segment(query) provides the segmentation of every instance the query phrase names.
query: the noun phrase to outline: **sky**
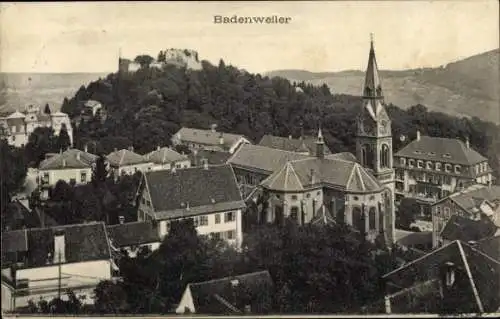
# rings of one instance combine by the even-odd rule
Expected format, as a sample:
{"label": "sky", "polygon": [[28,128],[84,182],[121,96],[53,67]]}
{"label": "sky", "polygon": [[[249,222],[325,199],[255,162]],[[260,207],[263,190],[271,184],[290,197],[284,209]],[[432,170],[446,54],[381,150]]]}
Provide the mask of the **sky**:
{"label": "sky", "polygon": [[[160,50],[170,48],[197,50],[200,58],[216,63],[222,58],[225,62],[252,72],[263,72],[281,69],[301,69],[318,72],[354,69],[362,70],[366,65],[371,32],[374,39],[379,67],[383,69],[404,69],[437,66],[494,49],[499,48],[499,2],[495,0],[444,0],[440,1],[314,1],[234,2],[153,2],[7,3],[0,4],[0,72],[47,72],[51,73],[92,72],[116,72],[120,47],[123,57],[133,58],[139,54],[149,54],[156,57]],[[214,15],[230,16],[267,16],[274,15],[292,18],[288,24],[214,24]]]}

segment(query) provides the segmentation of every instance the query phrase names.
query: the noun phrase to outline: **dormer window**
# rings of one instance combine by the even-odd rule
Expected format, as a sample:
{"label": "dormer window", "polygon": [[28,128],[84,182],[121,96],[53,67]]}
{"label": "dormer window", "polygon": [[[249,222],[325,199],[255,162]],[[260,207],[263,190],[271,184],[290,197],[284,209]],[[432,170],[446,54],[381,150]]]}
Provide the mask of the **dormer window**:
{"label": "dormer window", "polygon": [[417,167],[419,168],[423,168],[423,161],[422,160],[418,160],[417,163]]}
{"label": "dormer window", "polygon": [[455,165],[454,170],[455,168],[455,173],[458,174],[460,174],[461,170],[461,167],[459,165]]}
{"label": "dormer window", "polygon": [[400,158],[400,164],[401,166],[405,166],[406,162],[405,158]]}
{"label": "dormer window", "polygon": [[409,159],[408,164],[409,162],[409,167],[412,167],[410,168],[414,167],[415,162],[414,159]]}
{"label": "dormer window", "polygon": [[414,153],[417,154],[421,154],[422,152],[418,150],[415,150]]}
{"label": "dormer window", "polygon": [[437,154],[434,152],[429,152],[428,155],[430,156],[434,156]]}
{"label": "dormer window", "polygon": [[448,153],[447,153],[442,156],[445,158],[451,158],[451,155]]}
{"label": "dormer window", "polygon": [[445,164],[445,170],[446,172],[450,172],[451,170],[451,164]]}
{"label": "dormer window", "polygon": [[432,162],[428,162],[430,161],[426,162],[426,169],[431,170],[432,170]]}
{"label": "dormer window", "polygon": [[436,171],[440,171],[441,169],[441,163],[435,163],[435,169]]}

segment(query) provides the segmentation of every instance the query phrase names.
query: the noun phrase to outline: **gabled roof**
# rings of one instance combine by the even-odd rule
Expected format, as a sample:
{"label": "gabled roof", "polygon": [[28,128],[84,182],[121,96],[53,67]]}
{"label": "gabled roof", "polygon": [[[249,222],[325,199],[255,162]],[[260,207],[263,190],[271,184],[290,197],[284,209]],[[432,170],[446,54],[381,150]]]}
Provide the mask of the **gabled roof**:
{"label": "gabled roof", "polygon": [[[2,263],[16,262],[15,255],[4,253],[9,252],[18,252],[27,251],[27,261],[24,265],[25,268],[41,267],[47,265],[48,256],[54,256],[54,236],[57,231],[63,231],[65,238],[65,255],[66,263],[73,263],[97,260],[110,259],[110,248],[105,226],[104,222],[92,222],[92,223],[68,225],[45,228],[35,228],[10,232],[4,232],[2,235]],[[3,247],[8,247],[5,251]]]}
{"label": "gabled roof", "polygon": [[6,117],[6,119],[24,119],[26,117],[25,114],[22,113],[18,111],[16,111]]}
{"label": "gabled roof", "polygon": [[221,146],[220,141],[221,135],[223,139],[223,143],[222,145],[224,149],[228,149],[232,147],[238,140],[245,137],[243,135],[228,133],[220,132],[209,130],[190,128],[182,127],[176,134],[176,136],[180,136],[180,140],[184,142],[192,142],[205,145],[210,145]]}
{"label": "gabled roof", "polygon": [[123,149],[118,151],[113,152],[106,156],[111,166],[115,167],[119,167],[128,165],[132,165],[146,163],[149,161],[145,157],[127,149]]}
{"label": "gabled roof", "polygon": [[[272,148],[282,150],[301,153],[303,152],[307,152],[311,155],[316,155],[316,137],[306,136],[302,138],[298,138],[283,137],[271,135],[264,135],[258,144],[258,145]],[[331,154],[330,149],[325,145],[324,148],[324,155]]]}
{"label": "gabled roof", "polygon": [[376,179],[361,166],[355,162],[333,159],[305,158],[307,159],[291,161],[287,163],[279,170],[272,174],[261,183],[262,186],[270,189],[282,191],[296,191],[311,187],[320,186],[332,187],[355,193],[366,193],[377,192],[382,189]]}
{"label": "gabled roof", "polygon": [[186,160],[188,159],[187,155],[182,155],[171,148],[165,147],[156,150],[145,155],[146,159],[153,162],[157,164],[161,164],[170,163]]}
{"label": "gabled roof", "polygon": [[496,235],[494,236],[482,239],[476,242],[476,247],[480,250],[494,259],[498,261],[500,261],[500,235]]}
{"label": "gabled roof", "polygon": [[65,113],[58,111],[57,112],[51,113],[50,116],[53,117],[65,117],[69,116]]}
{"label": "gabled roof", "polygon": [[73,169],[90,168],[95,160],[96,160],[97,156],[77,149],[69,149],[69,150],[55,155],[41,162],[39,166],[39,170],[65,169]]}
{"label": "gabled roof", "polygon": [[217,165],[206,168],[202,167],[194,167],[176,170],[149,171],[144,174],[144,178],[146,183],[146,190],[148,190],[151,197],[152,205],[157,219],[165,219],[202,214],[219,211],[239,209],[245,207],[243,200],[238,187],[234,173],[230,165]]}
{"label": "gabled roof", "polygon": [[312,158],[311,156],[298,153],[281,150],[258,145],[244,144],[228,159],[227,163],[240,167],[257,170],[269,174],[281,168],[287,162],[301,159]]}
{"label": "gabled roof", "polygon": [[488,160],[471,147],[467,148],[464,142],[458,139],[445,138],[439,137],[421,136],[420,139],[413,141],[395,154],[398,156],[425,160],[446,162],[464,165],[471,165],[486,161]]}
{"label": "gabled roof", "polygon": [[257,272],[228,277],[201,282],[188,284],[186,289],[190,289],[196,313],[205,314],[232,314],[240,312],[243,313],[244,309],[238,308],[240,304],[245,303],[246,300],[238,300],[241,298],[248,298],[251,303],[251,312],[257,312],[266,305],[254,304],[258,296],[263,294],[267,291],[268,293],[272,294],[274,287],[273,281],[268,271]]}
{"label": "gabled roof", "polygon": [[500,186],[496,185],[489,186],[485,185],[477,184],[469,187],[459,192],[454,193],[447,197],[435,203],[435,205],[440,203],[448,199],[454,202],[465,210],[472,213],[480,212],[481,204],[485,201],[492,203],[496,203],[500,202]]}
{"label": "gabled roof", "polygon": [[[393,291],[402,291],[406,288],[414,287],[420,283],[435,279],[439,280],[440,276],[440,268],[447,263],[451,262],[468,276],[467,285],[467,289],[461,288],[461,294],[469,300],[460,305],[461,309],[466,309],[470,312],[489,312],[496,311],[500,304],[499,292],[500,290],[500,282],[491,278],[499,278],[500,274],[500,262],[489,256],[482,251],[460,241],[456,240],[421,257],[383,276]],[[422,297],[422,295],[418,296],[413,297]]]}
{"label": "gabled roof", "polygon": [[483,218],[480,220],[474,220],[456,215],[453,215],[448,221],[443,229],[440,234],[442,238],[451,241],[456,240],[460,240],[466,242],[475,241],[493,236],[497,230],[497,227],[487,218]]}
{"label": "gabled roof", "polygon": [[152,222],[134,222],[130,223],[127,223],[107,226],[107,230],[113,246],[118,247],[116,248],[123,247],[133,246],[151,243],[160,242],[161,240],[158,231],[158,227]]}
{"label": "gabled roof", "polygon": [[101,104],[101,103],[95,100],[87,100],[84,104],[85,107],[91,107],[100,106]]}

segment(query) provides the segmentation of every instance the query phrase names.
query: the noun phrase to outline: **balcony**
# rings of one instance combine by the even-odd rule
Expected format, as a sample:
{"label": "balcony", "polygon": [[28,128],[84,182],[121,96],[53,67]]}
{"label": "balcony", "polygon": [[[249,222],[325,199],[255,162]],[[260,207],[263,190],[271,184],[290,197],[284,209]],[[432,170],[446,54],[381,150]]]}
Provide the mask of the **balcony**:
{"label": "balcony", "polygon": [[409,193],[405,196],[408,197],[410,197],[426,203],[433,203],[439,200],[439,196],[437,194],[419,193]]}

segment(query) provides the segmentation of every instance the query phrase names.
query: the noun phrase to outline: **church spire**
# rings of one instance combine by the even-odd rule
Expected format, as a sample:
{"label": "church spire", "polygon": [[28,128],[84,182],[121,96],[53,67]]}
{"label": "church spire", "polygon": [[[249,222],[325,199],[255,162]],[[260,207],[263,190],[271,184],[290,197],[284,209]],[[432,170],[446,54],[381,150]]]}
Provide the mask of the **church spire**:
{"label": "church spire", "polygon": [[370,49],[368,63],[365,76],[365,82],[363,94],[364,98],[377,99],[382,99],[383,97],[382,89],[378,70],[375,53],[373,41],[373,34],[370,34]]}
{"label": "church spire", "polygon": [[321,129],[321,126],[319,126],[317,139],[316,142],[316,156],[321,159],[324,158],[324,141]]}

